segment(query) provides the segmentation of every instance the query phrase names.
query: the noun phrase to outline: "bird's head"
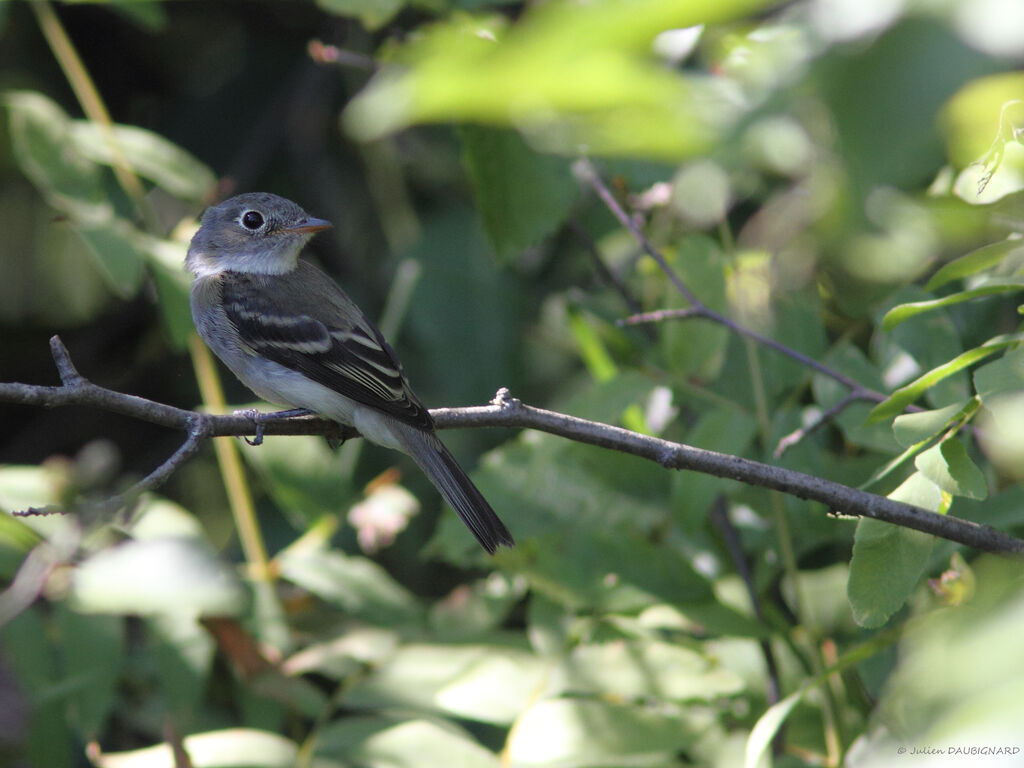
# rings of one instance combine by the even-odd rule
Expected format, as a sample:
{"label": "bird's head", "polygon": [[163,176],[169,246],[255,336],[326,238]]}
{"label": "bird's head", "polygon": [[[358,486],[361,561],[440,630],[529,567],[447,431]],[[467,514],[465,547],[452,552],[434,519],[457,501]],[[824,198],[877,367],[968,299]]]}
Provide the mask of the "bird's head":
{"label": "bird's head", "polygon": [[202,218],[200,227],[192,239],[185,262],[186,268],[197,276],[229,271],[264,274],[282,274],[294,269],[301,250],[312,235],[332,226],[328,221],[312,217],[294,202],[270,193],[248,193],[233,197],[207,210]]}

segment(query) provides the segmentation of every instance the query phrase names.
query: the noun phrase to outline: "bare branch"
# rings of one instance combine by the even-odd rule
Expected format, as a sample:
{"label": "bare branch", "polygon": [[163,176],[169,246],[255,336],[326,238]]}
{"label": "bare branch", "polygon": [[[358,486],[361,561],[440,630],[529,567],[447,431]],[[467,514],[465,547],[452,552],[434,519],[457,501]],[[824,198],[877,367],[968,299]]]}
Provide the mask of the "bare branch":
{"label": "bare branch", "polygon": [[[431,409],[437,428],[486,427],[532,428],[576,441],[642,457],[671,469],[686,469],[770,489],[825,504],[828,509],[847,515],[870,517],[931,534],[984,551],[1005,554],[1024,554],[1024,541],[995,529],[946,515],[942,515],[796,471],[647,436],[629,430],[525,405],[502,389],[489,406]],[[17,383],[0,383],[0,401],[52,407],[79,405],[95,407],[188,432],[190,436],[175,454],[139,484],[146,490],[156,487],[209,437],[255,435],[257,428],[252,419],[244,415],[214,416],[180,409],[97,386],[76,373],[67,377],[71,384],[58,387],[37,386]],[[356,431],[312,416],[269,421],[263,426],[267,435],[320,435],[342,439],[358,435]],[[62,356],[71,364],[63,345],[54,339],[55,358]]]}

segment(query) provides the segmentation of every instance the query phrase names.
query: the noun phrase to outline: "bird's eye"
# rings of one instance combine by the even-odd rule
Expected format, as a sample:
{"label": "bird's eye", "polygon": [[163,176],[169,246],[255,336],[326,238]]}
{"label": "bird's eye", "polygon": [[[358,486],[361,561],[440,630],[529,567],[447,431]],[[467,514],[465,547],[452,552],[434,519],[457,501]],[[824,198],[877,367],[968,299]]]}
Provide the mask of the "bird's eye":
{"label": "bird's eye", "polygon": [[251,231],[255,231],[264,225],[264,217],[258,212],[253,210],[249,210],[242,215],[240,221],[244,227]]}

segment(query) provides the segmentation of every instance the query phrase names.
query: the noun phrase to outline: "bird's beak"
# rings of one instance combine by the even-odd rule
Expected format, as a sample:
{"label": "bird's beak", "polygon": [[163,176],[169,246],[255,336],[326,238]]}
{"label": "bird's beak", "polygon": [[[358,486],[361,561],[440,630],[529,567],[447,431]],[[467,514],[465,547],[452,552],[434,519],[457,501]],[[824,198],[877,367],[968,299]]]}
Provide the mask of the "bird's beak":
{"label": "bird's beak", "polygon": [[332,223],[326,220],[315,218],[307,218],[295,226],[284,228],[279,231],[290,233],[296,233],[300,234],[313,233],[332,228]]}

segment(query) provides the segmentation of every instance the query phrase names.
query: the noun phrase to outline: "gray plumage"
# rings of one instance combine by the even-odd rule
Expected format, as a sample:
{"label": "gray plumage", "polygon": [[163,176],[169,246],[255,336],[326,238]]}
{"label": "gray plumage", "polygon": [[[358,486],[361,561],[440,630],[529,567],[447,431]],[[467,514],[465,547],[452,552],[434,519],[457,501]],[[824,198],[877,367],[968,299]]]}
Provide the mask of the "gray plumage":
{"label": "gray plumage", "polygon": [[198,332],[215,354],[258,396],[270,402],[308,410],[357,429],[369,440],[410,455],[487,551],[492,554],[499,545],[514,546],[511,534],[435,433],[432,418],[411,389],[395,353],[379,331],[335,282],[314,266],[298,259],[302,248],[314,233],[330,226],[328,222],[308,216],[298,205],[275,195],[258,193],[237,196],[207,210],[190,246],[185,266],[196,276],[191,293],[192,314]]}

